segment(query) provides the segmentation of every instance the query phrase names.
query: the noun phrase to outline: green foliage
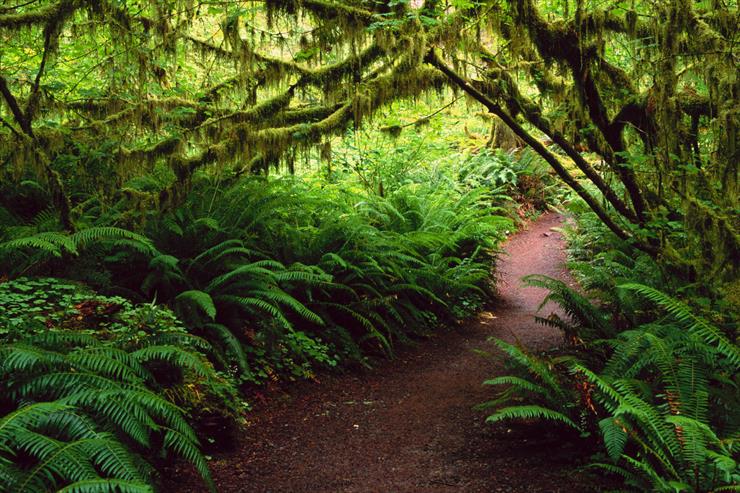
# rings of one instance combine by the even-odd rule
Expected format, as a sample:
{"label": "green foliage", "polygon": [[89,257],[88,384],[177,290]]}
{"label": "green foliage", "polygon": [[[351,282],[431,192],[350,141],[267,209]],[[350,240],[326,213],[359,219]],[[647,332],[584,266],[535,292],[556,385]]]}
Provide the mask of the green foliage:
{"label": "green foliage", "polygon": [[566,322],[556,315],[546,319],[537,316],[538,322],[561,329],[566,337],[576,342],[587,341],[593,341],[607,338],[615,334],[615,330],[611,325],[606,315],[597,308],[584,296],[567,286],[564,282],[541,275],[530,275],[523,279],[526,285],[546,289],[550,291],[541,304],[540,309],[549,302],[553,302],[560,306],[568,318]]}
{"label": "green foliage", "polygon": [[[630,481],[663,489],[701,489],[730,469],[724,436],[735,436],[732,393],[739,356],[732,314],[737,314],[737,81],[737,2],[638,2],[609,4],[538,1],[497,2],[299,1],[194,4],[188,1],[96,2],[37,0],[0,8],[0,276],[42,275],[81,281],[110,296],[95,296],[62,281],[18,279],[5,284],[0,329],[4,343],[15,344],[63,329],[87,348],[89,336],[151,363],[176,366],[200,379],[194,348],[207,352],[218,368],[248,384],[283,377],[310,377],[316,368],[350,360],[361,363],[445,322],[472,314],[486,299],[497,244],[511,222],[493,214],[524,215],[552,204],[558,195],[541,163],[547,162],[594,211],[591,233],[580,237],[573,268],[600,305],[552,280],[531,277],[530,283],[548,288],[570,317],[540,320],[564,331],[569,347],[561,359],[529,355],[515,347],[503,348],[529,377],[492,380],[538,398],[537,407],[513,406],[500,417],[548,417],[592,433],[597,426],[586,417],[621,399],[647,415],[615,408],[598,424],[609,441],[607,452],[633,469]],[[454,102],[404,121],[394,109],[433,90],[445,97],[444,84],[458,87],[496,114],[488,144],[478,145],[481,122],[454,113]],[[86,467],[75,477],[68,464],[50,462],[50,478],[66,476],[69,492],[134,488],[133,479],[93,478]],[[136,369],[93,364],[93,352],[73,359],[71,350],[43,353],[55,362],[126,380]],[[369,140],[362,122],[395,100],[386,130],[400,141],[393,147],[385,137]],[[322,179],[264,179],[244,176],[316,164],[318,148]],[[502,123],[537,152],[490,152]],[[53,454],[53,442],[31,447],[41,464],[49,454],[76,461],[88,438],[75,434],[66,455]],[[470,153],[457,153],[446,122],[462,118]],[[681,428],[693,454],[682,456],[669,432]],[[187,447],[165,432],[164,445],[193,458]],[[160,306],[134,304],[153,299],[169,305],[184,323]],[[465,60],[464,78],[446,66]],[[623,240],[616,245],[601,223]],[[187,353],[167,352],[164,348],[186,347]],[[338,147],[336,137],[352,130]]]}
{"label": "green foliage", "polygon": [[494,340],[495,344],[507,355],[509,365],[519,374],[499,377],[484,381],[485,385],[504,386],[505,390],[498,393],[496,399],[480,404],[479,409],[495,409],[486,420],[491,423],[504,420],[526,420],[535,418],[557,422],[581,432],[586,432],[582,425],[584,415],[579,403],[575,382],[567,371],[556,371],[556,368],[568,368],[571,362],[568,358],[545,358],[530,353],[518,346],[507,343],[501,340]]}
{"label": "green foliage", "polygon": [[201,380],[218,380],[210,366],[199,356],[174,346],[146,345],[136,350],[127,350],[73,333],[51,332],[0,346],[2,388],[4,416],[0,420],[0,473],[6,491],[46,491],[65,487],[75,491],[120,487],[122,491],[147,491],[152,483],[151,470],[144,459],[154,456],[158,450],[181,457],[193,463],[208,484],[212,485],[205,461],[198,449],[198,439],[187,421],[183,410],[162,396],[163,386],[158,380],[157,366],[165,364],[168,372],[179,371]]}
{"label": "green foliage", "polygon": [[0,333],[6,341],[13,341],[30,335],[46,333],[49,329],[62,330],[72,330],[79,334],[91,335],[120,343],[138,344],[143,338],[156,337],[161,341],[168,340],[195,348],[203,349],[203,341],[190,337],[181,321],[165,308],[152,304],[135,305],[124,298],[115,296],[101,296],[81,284],[56,278],[27,278],[23,277],[0,283]]}
{"label": "green foliage", "polygon": [[[740,424],[737,402],[737,377],[740,366],[731,313],[725,317],[704,308],[705,315],[699,315],[698,309],[707,303],[691,306],[653,287],[633,281],[656,267],[653,261],[624,255],[618,242],[610,243],[590,227],[582,226],[576,233],[571,232],[571,255],[578,260],[571,264],[589,295],[601,299],[599,306],[559,281],[541,276],[530,276],[527,283],[550,290],[545,302],[554,300],[568,316],[566,320],[552,317],[538,321],[563,330],[567,345],[555,355],[531,355],[514,346],[498,341],[515,373],[510,376],[493,379],[487,383],[506,386],[496,399],[485,405],[496,409],[488,421],[535,418],[562,422],[584,433],[601,437],[609,462],[599,462],[594,466],[624,478],[626,486],[638,491],[722,491],[740,480],[735,441]],[[654,271],[645,278],[665,288],[664,277]]]}
{"label": "green foliage", "polygon": [[653,302],[661,307],[687,331],[701,339],[704,344],[715,346],[720,354],[727,359],[730,364],[740,366],[740,350],[737,345],[732,342],[717,328],[700,316],[694,314],[692,310],[685,304],[651,287],[638,284],[632,283],[620,285],[620,288],[634,291],[648,300]]}
{"label": "green foliage", "polygon": [[[740,477],[733,437],[740,426],[740,415],[734,407],[738,371],[737,346],[729,342],[719,329],[697,315],[684,304],[652,288],[633,283],[622,286],[658,303],[666,313],[655,312],[655,320],[624,331],[606,340],[597,338],[598,327],[590,326],[586,340],[571,346],[572,356],[536,358],[511,345],[498,341],[522,376],[501,377],[486,383],[508,386],[491,405],[498,406],[488,421],[529,418],[559,421],[579,430],[593,432],[599,429],[608,455],[615,463],[596,465],[624,476],[628,485],[640,491],[712,491],[719,486],[736,484]],[[554,299],[563,300],[563,309],[568,310],[575,293],[562,298],[564,287],[551,280],[556,289]],[[599,363],[587,349],[594,344],[611,348]],[[498,407],[502,404],[523,401],[543,404]],[[601,314],[599,308],[592,306],[587,312]]]}
{"label": "green foliage", "polygon": [[10,275],[24,273],[33,268],[43,267],[52,260],[79,256],[81,251],[96,247],[114,250],[124,248],[145,255],[150,256],[156,253],[151,243],[146,237],[128,230],[111,226],[93,226],[71,234],[59,231],[46,231],[38,232],[30,231],[28,227],[6,227],[4,231],[0,228],[0,238],[5,237],[6,241],[0,242],[0,267]]}
{"label": "green foliage", "polygon": [[0,474],[3,479],[1,491],[45,491],[52,490],[85,491],[153,491],[154,479],[150,463],[163,457],[181,457],[193,463],[210,485],[209,471],[199,450],[199,440],[188,421],[196,421],[201,413],[220,414],[226,419],[238,412],[234,390],[198,351],[209,351],[206,341],[189,334],[169,310],[152,304],[136,306],[122,298],[100,296],[81,285],[52,278],[20,278],[0,284],[0,327],[6,328],[0,334]]}
{"label": "green foliage", "polygon": [[[203,189],[182,208],[149,225],[157,249],[169,253],[153,258],[142,284],[148,295],[168,302],[196,333],[208,338],[219,351],[222,364],[244,382],[257,382],[283,372],[292,377],[312,375],[312,366],[334,366],[338,359],[365,361],[362,351],[391,353],[395,343],[428,330],[441,319],[465,317],[478,307],[489,289],[487,285],[495,254],[495,243],[511,222],[485,211],[491,198],[485,188],[447,192],[414,181],[387,191],[386,197],[347,190],[348,182],[326,187],[309,178],[268,180],[248,178],[220,191],[203,181]],[[216,193],[223,194],[219,202],[210,200]]]}
{"label": "green foliage", "polygon": [[[379,354],[392,354],[396,345],[426,334],[442,323],[474,314],[492,292],[490,282],[497,244],[512,226],[509,220],[496,214],[503,199],[493,184],[460,183],[446,145],[425,148],[426,135],[417,131],[391,147],[372,150],[374,164],[367,161],[370,151],[346,145],[347,171],[354,165],[356,174],[344,173],[335,168],[328,186],[319,175],[271,179],[248,177],[233,180],[202,174],[192,183],[193,191],[181,206],[166,213],[144,209],[133,219],[132,211],[109,209],[102,216],[95,206],[80,209],[92,227],[73,234],[53,233],[61,238],[75,238],[81,249],[68,245],[60,259],[48,258],[23,265],[22,270],[53,271],[59,276],[82,280],[100,290],[139,300],[154,299],[171,307],[190,333],[210,341],[209,355],[216,366],[245,385],[281,378],[311,378],[316,369],[356,363],[366,365]],[[28,303],[17,304],[17,311],[34,315],[38,326],[67,324],[81,331],[88,322],[107,335],[137,325],[99,313],[108,310],[123,314],[134,308],[121,298],[87,297],[78,293],[62,302],[64,315],[52,305],[27,311]],[[117,247],[117,240],[107,241],[107,225],[124,223],[139,224],[140,243],[149,245],[148,250]],[[37,286],[35,298],[55,297],[52,280],[48,286]],[[26,225],[8,227],[8,233],[36,237]],[[28,246],[8,242],[8,253],[23,255]],[[382,192],[364,187],[370,173]],[[81,317],[79,306],[88,311]]]}

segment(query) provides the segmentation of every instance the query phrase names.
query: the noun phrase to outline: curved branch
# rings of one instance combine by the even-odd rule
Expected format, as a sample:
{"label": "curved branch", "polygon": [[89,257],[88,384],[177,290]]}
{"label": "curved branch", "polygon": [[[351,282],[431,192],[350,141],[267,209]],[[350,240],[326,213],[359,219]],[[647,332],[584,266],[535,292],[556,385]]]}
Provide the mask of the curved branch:
{"label": "curved branch", "polygon": [[34,9],[27,12],[16,14],[10,14],[0,15],[0,28],[11,29],[20,29],[35,25],[48,23],[68,11],[70,12],[80,7],[80,2],[75,0],[62,0],[56,3]]}
{"label": "curved branch", "polygon": [[521,94],[515,81],[507,71],[501,70],[495,73],[489,71],[488,76],[498,77],[504,79],[507,92],[507,101],[512,107],[513,113],[520,113],[533,125],[546,135],[564,151],[584,174],[600,191],[608,202],[621,214],[631,222],[638,222],[635,214],[627,205],[603,179],[599,174],[581,155],[560,132],[554,130],[547,119],[536,105]]}
{"label": "curved branch", "polygon": [[[562,180],[582,198],[612,232],[624,240],[635,240],[632,236],[618,225],[599,203],[562,165],[555,156],[551,153],[535,138],[522,127],[500,106],[482,93],[445,64],[434,50],[430,50],[424,59],[443,73],[453,82],[472,97],[485,106],[489,111],[497,116],[519,137],[544,159],[555,171]],[[636,241],[635,246],[647,252],[655,254],[654,248]]]}
{"label": "curved branch", "polygon": [[544,59],[555,59],[566,63],[571,70],[574,84],[580,95],[591,119],[601,133],[611,149],[604,157],[613,167],[629,194],[635,213],[640,223],[645,223],[647,207],[634,172],[625,161],[623,155],[625,149],[621,132],[611,131],[609,118],[592,70],[597,60],[599,64],[608,63],[598,56],[593,47],[584,47],[577,30],[564,26],[549,25],[540,14],[532,0],[525,0],[514,5],[519,18],[520,25],[527,29],[536,47]]}

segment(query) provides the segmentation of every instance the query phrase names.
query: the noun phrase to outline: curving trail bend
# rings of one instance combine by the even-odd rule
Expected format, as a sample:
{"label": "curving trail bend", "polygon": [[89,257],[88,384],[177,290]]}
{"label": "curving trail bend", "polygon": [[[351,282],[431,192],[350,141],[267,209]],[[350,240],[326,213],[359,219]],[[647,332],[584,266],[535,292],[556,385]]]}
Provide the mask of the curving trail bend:
{"label": "curving trail bend", "polygon": [[[214,459],[210,464],[220,492],[283,492],[288,493],[351,492],[552,492],[579,492],[602,491],[591,479],[575,469],[588,460],[587,452],[538,426],[486,425],[483,413],[472,409],[475,405],[491,398],[494,392],[480,382],[505,371],[498,358],[483,358],[473,350],[492,348],[487,339],[492,336],[521,343],[533,349],[546,349],[561,341],[557,331],[534,323],[533,317],[545,294],[544,290],[520,287],[520,278],[536,272],[571,282],[565,267],[564,243],[560,234],[551,230],[563,222],[561,215],[549,212],[507,241],[498,268],[500,298],[495,309],[453,330],[444,332],[365,373],[328,377],[320,384],[299,384],[286,397],[272,400],[269,406],[252,414],[253,424],[244,430],[235,452]],[[204,491],[196,477],[188,469],[169,472],[162,491],[181,492]],[[547,306],[541,311],[547,314],[553,309]]]}

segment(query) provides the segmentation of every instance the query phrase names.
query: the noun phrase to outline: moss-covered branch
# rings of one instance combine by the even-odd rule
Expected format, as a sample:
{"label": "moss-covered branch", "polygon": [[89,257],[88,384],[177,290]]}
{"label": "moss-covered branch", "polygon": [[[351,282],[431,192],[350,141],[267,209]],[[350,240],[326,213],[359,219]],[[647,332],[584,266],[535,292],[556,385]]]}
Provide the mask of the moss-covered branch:
{"label": "moss-covered branch", "polygon": [[612,164],[630,197],[634,211],[639,221],[645,223],[647,207],[634,172],[624,159],[625,146],[621,132],[617,132],[611,127],[607,109],[594,76],[596,58],[600,64],[607,63],[597,55],[596,48],[583,42],[577,30],[561,25],[548,23],[540,13],[532,0],[524,0],[514,5],[520,27],[526,29],[538,50],[545,60],[557,60],[568,65],[572,73],[573,86],[578,92],[592,122],[601,133],[610,148],[601,150],[605,159]]}
{"label": "moss-covered branch", "polygon": [[[524,97],[519,90],[516,82],[508,71],[502,70],[488,72],[487,83],[496,83],[499,78],[503,83],[496,86],[507,91],[503,96],[512,115],[521,114],[533,125],[547,136],[562,149],[591,182],[595,185],[610,204],[629,221],[636,222],[637,218],[635,214],[619,197],[613,189],[608,185],[597,171],[587,162],[562,133],[554,129],[539,107],[530,100]],[[484,91],[486,87],[478,87]]]}
{"label": "moss-covered branch", "polygon": [[[498,104],[487,97],[466,80],[445,64],[434,50],[430,50],[425,60],[444,73],[451,81],[497,116],[520,138],[545,160],[565,183],[579,195],[608,227],[619,237],[623,239],[632,239],[631,235],[617,224],[601,205],[563,166],[555,156],[551,153],[535,138],[520,125]],[[653,249],[647,245],[636,243],[638,247],[654,253]]]}
{"label": "moss-covered branch", "polygon": [[0,15],[0,28],[12,30],[16,30],[33,26],[44,25],[75,10],[81,6],[82,2],[79,0],[61,0],[61,1],[35,8],[21,13]]}

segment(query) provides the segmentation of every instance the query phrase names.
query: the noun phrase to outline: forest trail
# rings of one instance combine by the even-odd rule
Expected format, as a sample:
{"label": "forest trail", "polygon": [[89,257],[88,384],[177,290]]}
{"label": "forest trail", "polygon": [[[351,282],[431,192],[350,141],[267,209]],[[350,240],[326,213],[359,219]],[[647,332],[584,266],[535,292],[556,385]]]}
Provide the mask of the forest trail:
{"label": "forest trail", "polygon": [[[551,230],[562,223],[562,216],[549,212],[507,241],[498,268],[500,299],[492,312],[483,312],[478,318],[402,352],[396,360],[384,362],[371,371],[325,378],[320,384],[300,384],[283,400],[272,400],[267,408],[252,414],[253,424],[245,429],[235,452],[214,459],[210,464],[220,492],[312,492],[579,492],[600,490],[574,468],[587,460],[586,451],[544,431],[546,426],[486,425],[483,413],[472,407],[494,396],[494,389],[481,385],[484,380],[505,372],[498,358],[483,358],[473,350],[491,348],[490,336],[515,341],[539,350],[559,343],[559,332],[535,323],[533,317],[546,292],[538,288],[521,288],[521,277],[537,272],[571,282],[565,267],[564,243],[560,234]],[[203,491],[197,478],[182,471],[171,474],[163,490],[168,492]],[[550,314],[550,307],[544,307],[542,313]]]}

